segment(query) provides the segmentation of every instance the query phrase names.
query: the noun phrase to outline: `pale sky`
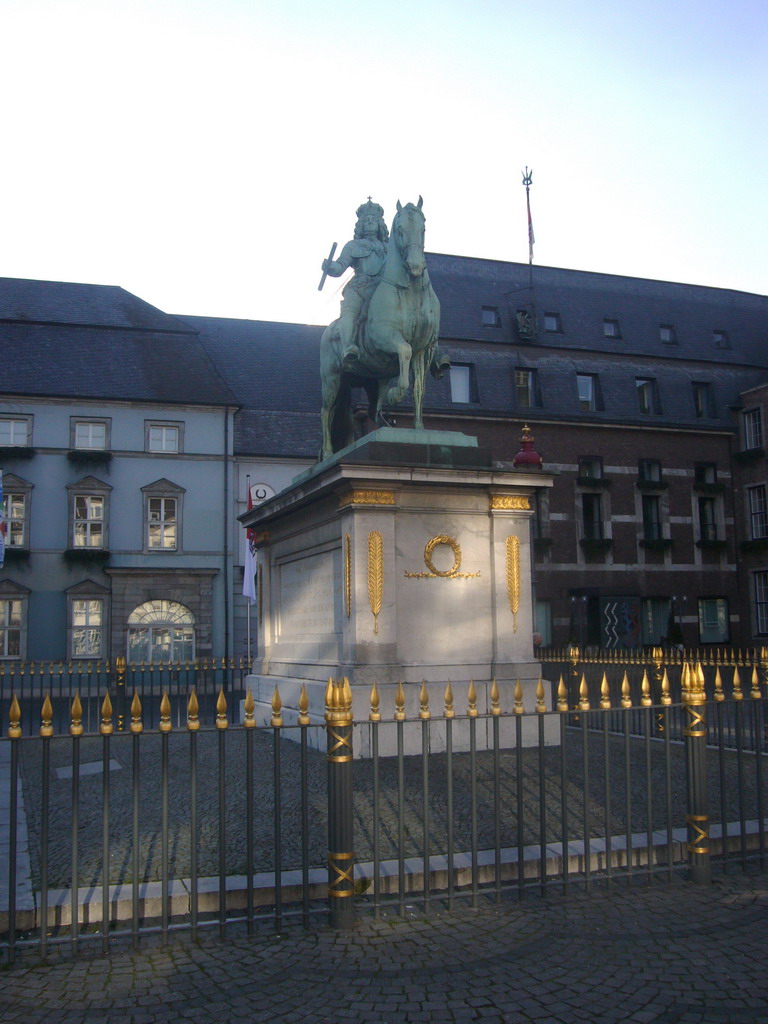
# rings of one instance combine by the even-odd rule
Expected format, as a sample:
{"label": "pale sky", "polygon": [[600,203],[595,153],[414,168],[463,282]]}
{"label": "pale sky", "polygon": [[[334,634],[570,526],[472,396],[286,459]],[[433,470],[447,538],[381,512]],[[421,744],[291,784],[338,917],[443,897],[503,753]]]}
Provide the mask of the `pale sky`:
{"label": "pale sky", "polygon": [[2,122],[0,276],[120,285],[169,313],[326,323],[338,312],[338,280],[319,293],[320,264],[335,240],[340,246],[352,236],[357,206],[371,194],[392,221],[396,203],[424,198],[428,251],[526,262],[528,243],[522,168],[533,168],[532,198],[536,263],[768,293],[768,130],[768,5],[762,0],[339,0],[335,3],[312,0],[2,0],[0,11]]}

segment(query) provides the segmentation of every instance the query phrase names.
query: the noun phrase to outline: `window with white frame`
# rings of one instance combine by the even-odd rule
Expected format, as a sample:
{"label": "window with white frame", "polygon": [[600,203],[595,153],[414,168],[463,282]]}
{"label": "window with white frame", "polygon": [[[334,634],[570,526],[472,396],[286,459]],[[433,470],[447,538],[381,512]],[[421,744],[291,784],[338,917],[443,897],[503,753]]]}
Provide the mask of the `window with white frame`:
{"label": "window with white frame", "polygon": [[104,601],[99,598],[75,598],[70,601],[71,629],[71,658],[101,658],[103,654]]}
{"label": "window with white frame", "polygon": [[153,549],[175,550],[177,546],[177,528],[178,524],[177,511],[178,506],[176,497],[157,497],[148,499],[148,548]]}
{"label": "window with white frame", "polygon": [[768,537],[768,493],[765,483],[747,488],[750,525],[750,539],[762,539]]}
{"label": "window with white frame", "polygon": [[768,634],[768,572],[764,571],[754,573],[754,595],[755,625],[757,634],[764,635]]}
{"label": "window with white frame", "polygon": [[0,417],[0,446],[9,447],[28,447],[31,442],[31,417],[5,417]]}
{"label": "window with white frame", "polygon": [[515,387],[517,403],[518,407],[523,408],[535,407],[541,404],[539,395],[537,370],[524,368],[515,368]]}
{"label": "window with white frame", "polygon": [[16,658],[21,657],[22,600],[0,598],[0,658]]}
{"label": "window with white frame", "polygon": [[87,477],[76,483],[68,486],[70,497],[70,529],[71,547],[75,549],[106,550],[108,546],[108,500],[111,487],[94,477]]}
{"label": "window with white frame", "polygon": [[71,422],[72,448],[80,450],[105,451],[109,446],[109,422],[104,419],[77,419],[73,418]]}
{"label": "window with white frame", "polygon": [[28,590],[5,579],[0,584],[0,659],[23,659],[26,655],[26,626]]}
{"label": "window with white frame", "polygon": [[83,494],[74,496],[73,536],[72,541],[72,547],[104,548],[105,495],[87,495]]}
{"label": "window with white frame", "polygon": [[182,545],[181,532],[182,501],[184,489],[163,478],[142,488],[144,499],[144,519],[145,527],[144,550],[148,552],[167,552],[180,550]]}
{"label": "window with white frame", "polygon": [[728,643],[730,638],[729,633],[729,617],[728,602],[726,598],[712,597],[698,599],[698,614],[700,642],[705,643]]}
{"label": "window with white frame", "polygon": [[578,399],[580,409],[584,411],[594,411],[600,408],[599,382],[596,374],[577,374],[576,378]]}
{"label": "window with white frame", "polygon": [[5,544],[10,547],[25,548],[29,546],[29,514],[32,485],[12,474],[3,474],[3,502],[2,513],[4,517],[5,529]]}
{"label": "window with white frame", "polygon": [[172,454],[181,452],[183,448],[183,424],[178,422],[146,421],[145,426],[145,447],[148,452],[159,453],[168,453]]}
{"label": "window with white frame", "polygon": [[451,399],[453,403],[465,404],[475,401],[474,367],[470,364],[460,364],[452,363],[450,369]]}
{"label": "window with white frame", "polygon": [[744,448],[747,450],[759,448],[763,448],[763,436],[762,409],[759,407],[754,409],[745,411],[742,416],[744,440]]}

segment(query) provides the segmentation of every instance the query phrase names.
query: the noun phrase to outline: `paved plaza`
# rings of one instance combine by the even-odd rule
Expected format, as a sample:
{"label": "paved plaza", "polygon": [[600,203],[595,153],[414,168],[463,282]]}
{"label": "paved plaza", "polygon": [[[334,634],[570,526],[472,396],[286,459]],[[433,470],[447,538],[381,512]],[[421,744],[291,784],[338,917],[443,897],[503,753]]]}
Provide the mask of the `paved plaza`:
{"label": "paved plaza", "polygon": [[632,1022],[636,1024],[768,1024],[768,874],[732,874],[701,888],[679,878],[670,884],[542,898],[531,894],[521,903],[512,898],[435,914],[428,919],[415,907],[405,916],[361,917],[353,931],[338,934],[326,928],[307,931],[293,925],[283,934],[236,935],[224,942],[209,933],[196,945],[185,932],[165,948],[148,939],[137,952],[118,944],[107,957],[92,949],[73,960],[64,951],[44,966],[29,952],[0,974],[0,1020],[5,1024],[245,1024],[252,1022],[335,1024],[406,1024],[481,1021],[508,1024],[570,1024],[576,1022]]}

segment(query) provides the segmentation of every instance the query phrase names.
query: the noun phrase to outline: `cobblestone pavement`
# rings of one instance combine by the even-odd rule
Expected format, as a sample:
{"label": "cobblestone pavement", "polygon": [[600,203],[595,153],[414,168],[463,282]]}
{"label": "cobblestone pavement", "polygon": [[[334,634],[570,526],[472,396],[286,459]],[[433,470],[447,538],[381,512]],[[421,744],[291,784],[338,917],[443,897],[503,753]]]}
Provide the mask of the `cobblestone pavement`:
{"label": "cobblestone pavement", "polygon": [[512,901],[424,916],[362,918],[352,932],[290,930],[281,936],[235,937],[224,942],[208,935],[199,945],[180,937],[168,947],[116,948],[107,958],[91,952],[74,960],[64,956],[46,965],[33,964],[31,956],[0,973],[0,1021],[28,1024],[216,1024],[259,1022],[333,1024],[405,1024],[479,1021],[508,1023],[633,1022],[640,1024],[768,1024],[768,874],[721,876],[708,888],[680,880],[668,885]]}

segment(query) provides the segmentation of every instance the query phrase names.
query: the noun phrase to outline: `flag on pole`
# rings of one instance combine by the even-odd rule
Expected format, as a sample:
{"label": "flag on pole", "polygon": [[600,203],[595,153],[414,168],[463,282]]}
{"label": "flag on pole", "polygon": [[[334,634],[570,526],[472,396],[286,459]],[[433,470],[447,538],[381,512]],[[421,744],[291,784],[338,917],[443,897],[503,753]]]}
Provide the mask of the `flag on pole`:
{"label": "flag on pole", "polygon": [[[255,554],[256,550],[255,537],[255,531],[249,527],[245,533],[245,552],[244,563],[243,596],[248,598],[250,605],[254,604],[256,600],[256,588],[255,583],[256,565]],[[251,489],[249,482],[248,489],[248,511],[253,508]]]}

